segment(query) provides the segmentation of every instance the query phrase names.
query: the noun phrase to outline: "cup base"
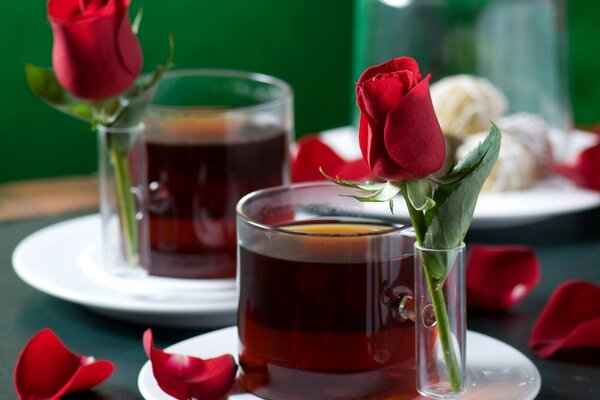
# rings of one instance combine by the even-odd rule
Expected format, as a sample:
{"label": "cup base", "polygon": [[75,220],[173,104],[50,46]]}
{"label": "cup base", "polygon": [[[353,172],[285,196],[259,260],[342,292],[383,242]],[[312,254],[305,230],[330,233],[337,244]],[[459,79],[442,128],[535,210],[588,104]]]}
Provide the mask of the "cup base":
{"label": "cup base", "polygon": [[227,250],[205,254],[181,254],[163,253],[156,251],[151,251],[150,262],[147,268],[149,275],[163,277],[189,279],[221,279],[234,278],[236,274],[236,259],[235,250],[231,251]]}
{"label": "cup base", "polygon": [[268,369],[262,368],[249,368],[244,364],[240,381],[243,387],[248,391],[263,399],[270,400],[290,399],[299,400],[350,400],[412,400],[421,398],[414,387],[414,372],[409,373],[410,379],[405,379],[401,376],[403,372],[394,368],[356,373],[339,374],[323,372],[306,371],[269,365]]}

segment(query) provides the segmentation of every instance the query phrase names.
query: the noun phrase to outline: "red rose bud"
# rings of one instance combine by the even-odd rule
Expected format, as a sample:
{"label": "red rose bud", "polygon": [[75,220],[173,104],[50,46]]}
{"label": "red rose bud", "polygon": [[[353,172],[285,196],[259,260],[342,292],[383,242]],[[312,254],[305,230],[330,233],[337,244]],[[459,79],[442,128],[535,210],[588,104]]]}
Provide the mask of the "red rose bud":
{"label": "red rose bud", "polygon": [[143,344],[146,353],[151,362],[154,376],[160,388],[169,395],[181,400],[187,400],[191,398],[199,400],[215,400],[223,398],[233,385],[237,370],[237,366],[231,354],[204,360],[196,357],[179,354],[168,353],[154,347],[152,332],[149,328],[143,335]]}
{"label": "red rose bud", "polygon": [[398,181],[422,178],[441,169],[444,162],[446,151],[444,137],[433,108],[429,88],[429,75],[422,79],[416,61],[411,58],[404,57],[391,60],[383,64],[369,68],[363,72],[357,85],[357,104],[361,111],[359,134],[360,145],[363,157],[377,177],[390,181]]}
{"label": "red rose bud", "polygon": [[48,5],[48,13],[52,28],[54,41],[52,55],[54,70],[58,80],[64,88],[78,98],[95,101],[121,94],[132,84],[140,72],[143,60],[140,44],[130,25],[128,11],[130,0],[49,0]]}
{"label": "red rose bud", "polygon": [[27,344],[22,351],[17,361],[14,374],[14,384],[20,400],[56,400],[68,393],[92,388],[108,378],[114,370],[114,366],[111,362],[102,360],[96,362],[93,357],[80,356],[68,350],[56,335],[50,329],[44,329],[35,335]]}

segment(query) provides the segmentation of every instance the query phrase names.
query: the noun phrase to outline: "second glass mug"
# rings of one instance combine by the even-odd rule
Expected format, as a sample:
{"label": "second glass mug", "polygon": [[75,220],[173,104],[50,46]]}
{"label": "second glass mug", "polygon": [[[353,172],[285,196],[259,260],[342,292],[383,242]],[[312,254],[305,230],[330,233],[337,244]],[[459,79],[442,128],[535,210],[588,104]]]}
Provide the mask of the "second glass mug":
{"label": "second glass mug", "polygon": [[146,206],[149,232],[149,257],[146,267],[150,274],[169,277],[213,279],[234,277],[236,253],[235,204],[245,194],[258,189],[289,183],[288,147],[293,131],[292,90],[285,82],[268,76],[238,71],[216,70],[181,70],[168,73],[162,79],[153,102],[144,121],[146,128],[146,164],[148,187]]}
{"label": "second glass mug", "polygon": [[[238,274],[239,302],[238,313],[239,359],[242,370],[240,380],[245,389],[263,398],[274,400],[283,398],[336,400],[347,399],[418,399],[416,373],[419,367],[419,391],[423,385],[423,376],[436,378],[440,375],[432,368],[438,354],[435,324],[416,329],[414,321],[415,241],[411,230],[371,216],[382,215],[383,208],[342,196],[354,194],[353,190],[324,182],[272,188],[248,194],[238,204]],[[415,334],[419,339],[420,365],[415,357]],[[452,315],[462,321],[465,315]],[[429,308],[423,303],[424,312]]]}

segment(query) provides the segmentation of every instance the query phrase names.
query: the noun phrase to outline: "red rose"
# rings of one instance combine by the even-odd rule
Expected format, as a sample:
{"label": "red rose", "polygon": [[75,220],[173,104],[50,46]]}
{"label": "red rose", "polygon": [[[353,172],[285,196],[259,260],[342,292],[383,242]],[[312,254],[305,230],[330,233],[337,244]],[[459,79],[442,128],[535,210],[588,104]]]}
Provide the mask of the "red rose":
{"label": "red rose", "polygon": [[437,171],[442,167],[445,157],[445,141],[432,104],[429,89],[429,75],[422,79],[416,61],[410,58],[403,57],[390,60],[383,64],[369,68],[363,72],[357,85],[357,104],[361,111],[359,140],[363,157],[377,177],[390,181],[401,181],[422,178]]}
{"label": "red rose", "polygon": [[98,100],[121,94],[131,85],[140,72],[143,60],[140,44],[130,25],[128,12],[129,0],[49,0],[48,5],[48,13],[53,31],[54,42],[52,55],[54,69],[58,80],[65,89],[77,97],[89,100]]}

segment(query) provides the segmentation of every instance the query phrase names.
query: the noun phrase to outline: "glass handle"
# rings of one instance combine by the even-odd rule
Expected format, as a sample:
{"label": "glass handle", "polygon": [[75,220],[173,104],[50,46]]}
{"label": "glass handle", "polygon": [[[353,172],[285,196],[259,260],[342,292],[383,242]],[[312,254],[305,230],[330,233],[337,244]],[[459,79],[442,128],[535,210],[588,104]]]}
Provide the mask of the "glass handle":
{"label": "glass handle", "polygon": [[396,321],[401,323],[411,320],[409,321],[415,322],[416,318],[415,309],[415,304],[414,299],[412,295],[402,295],[396,297],[393,303],[393,307],[392,314]]}

